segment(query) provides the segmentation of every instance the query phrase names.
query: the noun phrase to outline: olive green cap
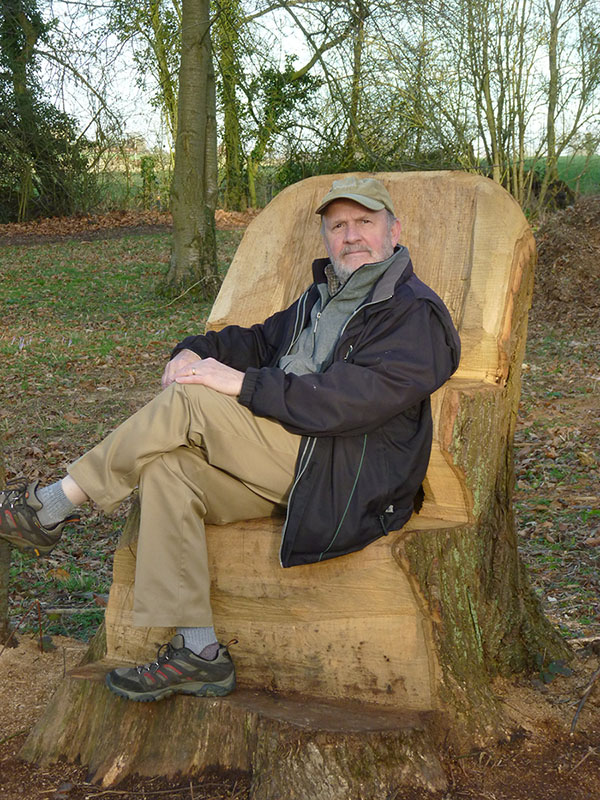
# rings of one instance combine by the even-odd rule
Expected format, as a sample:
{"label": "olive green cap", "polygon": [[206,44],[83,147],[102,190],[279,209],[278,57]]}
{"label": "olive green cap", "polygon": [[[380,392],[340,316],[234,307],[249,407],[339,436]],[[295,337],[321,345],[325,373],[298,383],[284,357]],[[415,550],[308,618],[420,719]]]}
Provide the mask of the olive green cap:
{"label": "olive green cap", "polygon": [[334,181],[330,190],[321,202],[315,213],[321,214],[330,203],[338,199],[350,199],[373,211],[388,210],[395,216],[393,205],[389,194],[381,182],[372,178],[360,178],[353,176],[348,176]]}

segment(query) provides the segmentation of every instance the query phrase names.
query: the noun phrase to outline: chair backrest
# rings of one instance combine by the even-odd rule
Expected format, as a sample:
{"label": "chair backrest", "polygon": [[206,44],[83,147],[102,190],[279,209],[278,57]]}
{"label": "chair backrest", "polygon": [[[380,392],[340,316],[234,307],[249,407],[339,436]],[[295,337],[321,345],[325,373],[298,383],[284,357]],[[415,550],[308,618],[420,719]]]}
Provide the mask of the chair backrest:
{"label": "chair backrest", "polygon": [[[532,238],[528,224],[519,206],[504,189],[487,178],[460,172],[434,172],[381,173],[373,175],[386,184],[402,226],[401,242],[409,248],[416,274],[440,295],[448,307],[461,336],[463,353],[457,377],[499,383],[506,381],[510,361],[511,297],[520,279],[521,260],[515,257],[517,246],[525,238]],[[210,328],[219,329],[230,323],[250,325],[289,305],[311,281],[311,263],[314,258],[326,254],[320,236],[320,217],[313,211],[339,174],[306,179],[283,190],[248,227],[214,305],[208,323]]]}

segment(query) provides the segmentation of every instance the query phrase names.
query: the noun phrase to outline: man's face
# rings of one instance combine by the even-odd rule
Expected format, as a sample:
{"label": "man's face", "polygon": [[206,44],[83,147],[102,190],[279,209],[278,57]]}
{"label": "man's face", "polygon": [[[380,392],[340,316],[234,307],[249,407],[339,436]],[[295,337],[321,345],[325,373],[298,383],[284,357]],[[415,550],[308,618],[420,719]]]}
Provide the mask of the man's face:
{"label": "man's face", "polygon": [[372,211],[352,200],[341,199],[331,202],[322,214],[322,233],[328,254],[335,271],[342,281],[364,264],[382,261],[391,256],[400,234],[401,226],[397,219],[390,225],[390,218],[386,210]]}

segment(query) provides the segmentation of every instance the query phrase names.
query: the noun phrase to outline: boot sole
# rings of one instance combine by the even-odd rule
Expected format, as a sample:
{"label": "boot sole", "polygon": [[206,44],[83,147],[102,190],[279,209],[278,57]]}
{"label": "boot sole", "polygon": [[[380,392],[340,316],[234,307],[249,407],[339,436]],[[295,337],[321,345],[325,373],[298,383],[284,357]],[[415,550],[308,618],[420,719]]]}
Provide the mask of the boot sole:
{"label": "boot sole", "polygon": [[[62,535],[62,530],[55,543],[44,545],[36,545],[32,543],[25,538],[17,535],[13,532],[0,531],[0,538],[6,541],[21,552],[39,557],[47,555],[57,546]],[[63,527],[68,524],[74,524],[80,522],[80,517],[73,516],[68,518],[61,524]]]}
{"label": "boot sole", "polygon": [[16,537],[1,531],[0,538],[2,539],[21,552],[39,557],[49,554],[56,546],[58,542],[51,545],[41,545],[37,546],[20,537]]}
{"label": "boot sole", "polygon": [[175,694],[180,694],[201,697],[213,697],[226,696],[234,690],[236,684],[235,673],[221,683],[193,682],[182,685],[170,686],[154,692],[134,692],[115,685],[111,680],[109,672],[104,680],[108,689],[119,696],[126,699],[139,702],[150,702],[165,699]]}

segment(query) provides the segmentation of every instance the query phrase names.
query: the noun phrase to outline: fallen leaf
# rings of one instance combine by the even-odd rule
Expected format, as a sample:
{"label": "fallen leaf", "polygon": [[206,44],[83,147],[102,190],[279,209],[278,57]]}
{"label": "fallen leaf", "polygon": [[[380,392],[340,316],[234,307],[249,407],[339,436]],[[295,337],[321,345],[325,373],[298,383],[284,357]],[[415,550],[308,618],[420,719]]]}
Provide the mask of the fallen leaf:
{"label": "fallen leaf", "polygon": [[64,567],[59,567],[54,569],[49,570],[47,574],[49,578],[65,583],[70,579],[71,575]]}

